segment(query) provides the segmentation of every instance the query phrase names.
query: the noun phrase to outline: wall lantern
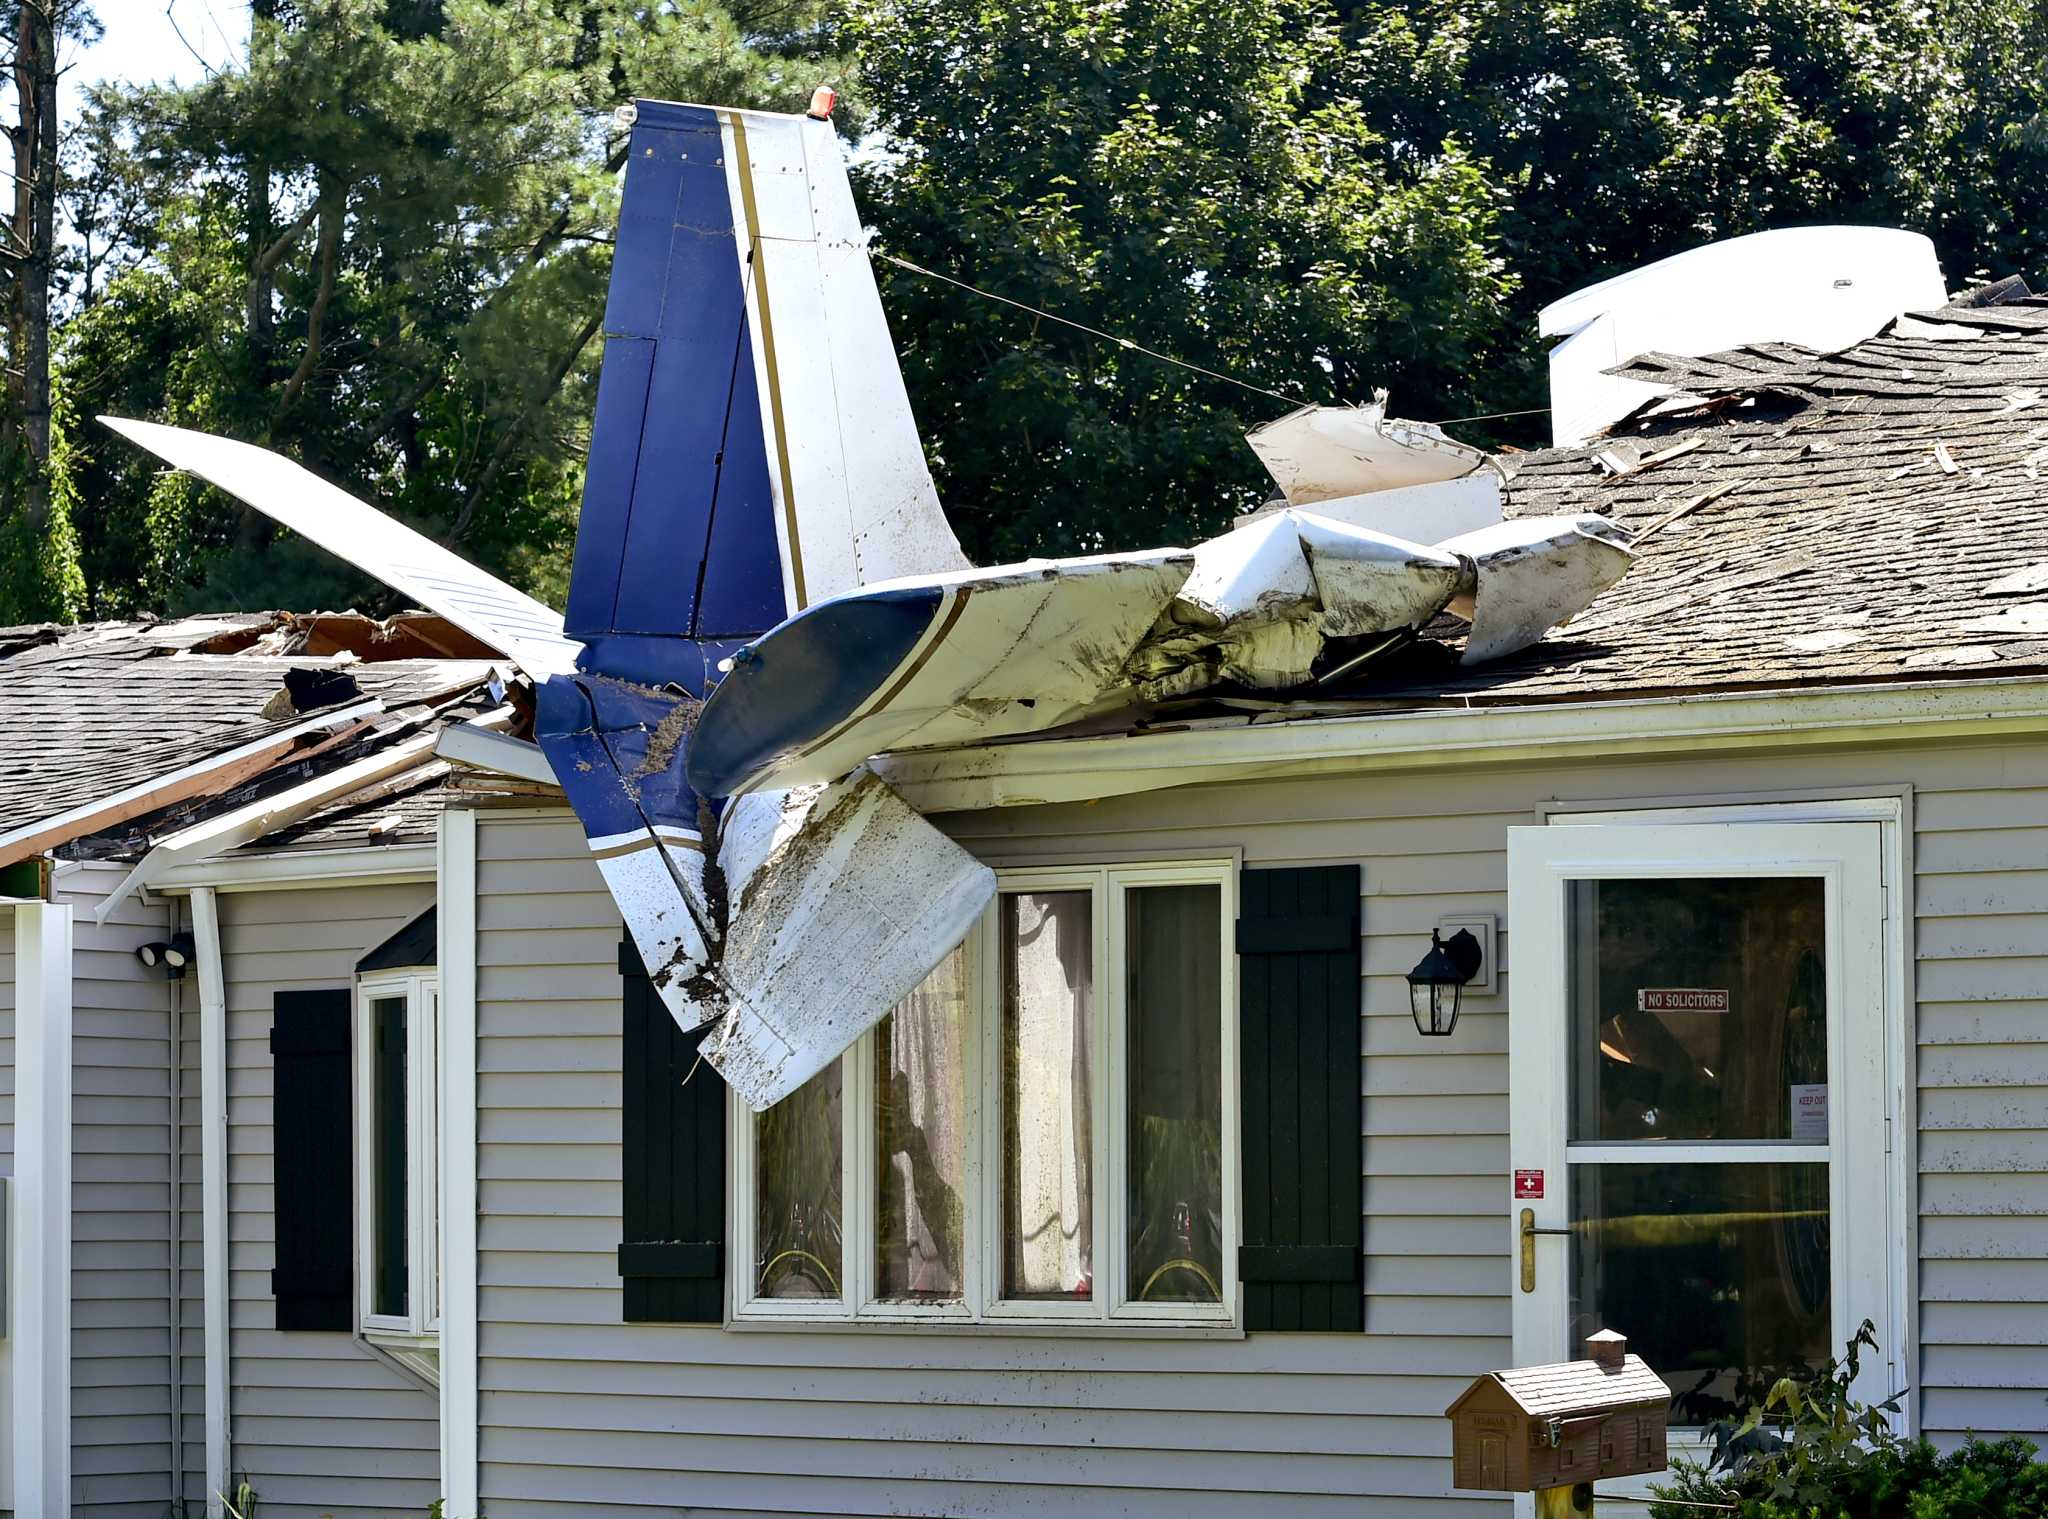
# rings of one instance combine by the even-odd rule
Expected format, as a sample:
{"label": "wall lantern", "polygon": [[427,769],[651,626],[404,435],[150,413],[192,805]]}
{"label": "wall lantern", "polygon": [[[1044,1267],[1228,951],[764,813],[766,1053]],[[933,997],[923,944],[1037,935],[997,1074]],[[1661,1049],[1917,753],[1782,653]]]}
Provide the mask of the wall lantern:
{"label": "wall lantern", "polygon": [[166,941],[153,941],[139,946],[134,953],[144,966],[163,969],[170,979],[181,979],[196,953],[193,937],[189,934],[181,933]]}
{"label": "wall lantern", "polygon": [[1425,1036],[1448,1036],[1454,1028],[1459,1011],[1463,987],[1479,972],[1483,958],[1480,943],[1470,930],[1461,928],[1446,941],[1439,931],[1432,930],[1432,948],[1408,975],[1412,1016],[1419,1033]]}

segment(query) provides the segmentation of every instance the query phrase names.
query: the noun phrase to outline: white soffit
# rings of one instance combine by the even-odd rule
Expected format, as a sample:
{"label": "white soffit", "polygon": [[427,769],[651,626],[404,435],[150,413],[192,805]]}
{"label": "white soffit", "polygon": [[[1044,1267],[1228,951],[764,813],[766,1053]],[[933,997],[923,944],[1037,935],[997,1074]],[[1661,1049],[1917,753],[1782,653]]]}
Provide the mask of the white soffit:
{"label": "white soffit", "polygon": [[101,416],[105,425],[181,470],[196,475],[360,569],[505,654],[536,679],[571,670],[581,645],[563,636],[563,616],[431,540],[278,454],[246,443],[152,423]]}
{"label": "white soffit", "polygon": [[1863,340],[1906,311],[1938,309],[1948,297],[1932,242],[1919,233],[1880,227],[1820,226],[1767,231],[1709,244],[1582,289],[1545,307],[1538,317],[1542,336],[1566,338],[1549,354],[1554,444],[1578,445],[1662,393],[1661,388],[1603,373],[1650,351],[1695,357],[1755,343],[1776,342],[1832,353]]}

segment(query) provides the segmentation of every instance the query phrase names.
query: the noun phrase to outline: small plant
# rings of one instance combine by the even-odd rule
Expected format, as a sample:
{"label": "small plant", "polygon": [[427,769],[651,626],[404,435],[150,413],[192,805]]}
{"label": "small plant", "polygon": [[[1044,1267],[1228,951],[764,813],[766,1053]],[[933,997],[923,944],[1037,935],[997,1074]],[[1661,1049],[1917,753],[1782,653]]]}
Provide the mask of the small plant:
{"label": "small plant", "polygon": [[1899,1412],[1902,1393],[1873,1406],[1859,1402],[1852,1393],[1863,1351],[1878,1349],[1873,1323],[1866,1318],[1848,1344],[1842,1359],[1830,1358],[1821,1369],[1805,1377],[1781,1376],[1739,1422],[1726,1418],[1707,1427],[1715,1449],[1708,1470],[1724,1473],[1745,1489],[1763,1484],[1769,1497],[1803,1506],[1822,1503],[1846,1471],[1860,1467],[1875,1453],[1894,1453],[1904,1444],[1891,1422]]}
{"label": "small plant", "polygon": [[1904,1394],[1871,1405],[1851,1393],[1863,1352],[1877,1349],[1873,1325],[1866,1320],[1840,1358],[1807,1375],[1779,1377],[1741,1419],[1723,1419],[1706,1429],[1714,1451],[1707,1465],[1678,1462],[1669,1480],[1652,1486],[1651,1519],[1704,1519],[1717,1511],[1734,1519],[2048,1519],[2048,1466],[2034,1460],[2034,1447],[2015,1439],[1971,1442],[1946,1456],[1926,1442],[1903,1439],[1891,1424]]}

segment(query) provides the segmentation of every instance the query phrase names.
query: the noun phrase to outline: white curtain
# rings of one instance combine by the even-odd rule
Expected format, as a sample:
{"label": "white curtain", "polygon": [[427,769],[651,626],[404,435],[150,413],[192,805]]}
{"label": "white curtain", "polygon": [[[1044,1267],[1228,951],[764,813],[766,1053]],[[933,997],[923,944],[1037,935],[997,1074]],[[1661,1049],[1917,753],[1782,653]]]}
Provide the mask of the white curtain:
{"label": "white curtain", "polygon": [[1004,899],[1004,1071],[1005,1292],[1014,1297],[1086,1297],[1092,1294],[1092,1115],[1090,1110],[1092,1022],[1092,931],[1088,893],[1015,894]]}

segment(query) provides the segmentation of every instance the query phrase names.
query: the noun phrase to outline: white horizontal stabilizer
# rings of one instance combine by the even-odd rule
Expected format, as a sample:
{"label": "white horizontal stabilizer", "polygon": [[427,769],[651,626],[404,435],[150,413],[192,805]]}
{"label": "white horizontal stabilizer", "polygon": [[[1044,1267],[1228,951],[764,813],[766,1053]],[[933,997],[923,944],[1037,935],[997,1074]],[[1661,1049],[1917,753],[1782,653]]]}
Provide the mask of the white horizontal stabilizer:
{"label": "white horizontal stabilizer", "polygon": [[536,680],[571,669],[581,645],[563,636],[563,616],[421,534],[272,451],[238,441],[148,422],[101,416],[102,423],[177,468],[196,475],[504,653]]}

